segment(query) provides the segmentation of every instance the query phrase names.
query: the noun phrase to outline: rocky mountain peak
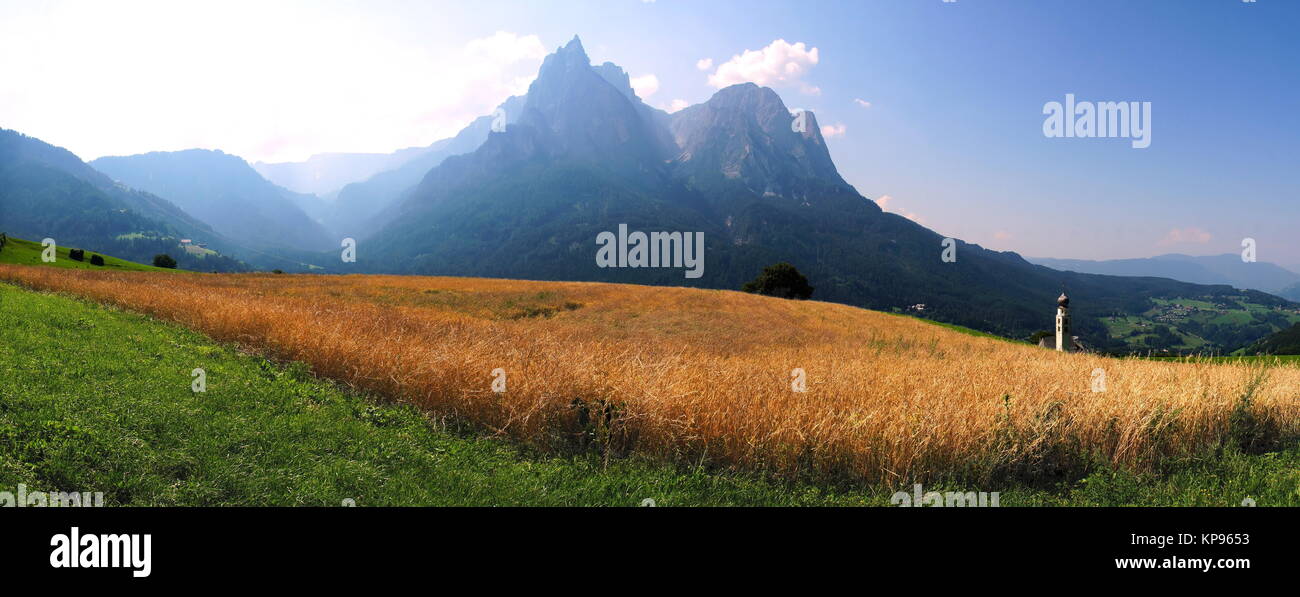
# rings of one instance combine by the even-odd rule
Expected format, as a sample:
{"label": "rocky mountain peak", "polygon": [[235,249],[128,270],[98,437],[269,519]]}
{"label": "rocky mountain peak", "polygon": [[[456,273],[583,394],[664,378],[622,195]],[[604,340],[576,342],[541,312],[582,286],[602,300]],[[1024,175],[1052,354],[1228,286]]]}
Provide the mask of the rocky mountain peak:
{"label": "rocky mountain peak", "polygon": [[673,115],[670,126],[674,140],[681,152],[676,160],[679,169],[696,178],[717,178],[741,181],[761,195],[799,198],[802,181],[815,180],[836,185],[847,185],[839,175],[823,139],[815,115],[810,111],[791,111],[774,90],[751,83],[744,83],[723,88],[706,102],[680,111]]}
{"label": "rocky mountain peak", "polygon": [[638,99],[630,83],[630,77],[622,68],[615,64],[608,61],[593,68],[599,75],[627,97],[630,99]]}

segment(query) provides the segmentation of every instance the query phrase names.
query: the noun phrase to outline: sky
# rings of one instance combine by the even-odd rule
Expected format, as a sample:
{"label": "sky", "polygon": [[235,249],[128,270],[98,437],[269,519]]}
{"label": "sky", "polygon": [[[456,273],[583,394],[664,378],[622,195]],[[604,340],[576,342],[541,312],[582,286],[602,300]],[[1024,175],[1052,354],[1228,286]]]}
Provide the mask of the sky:
{"label": "sky", "polygon": [[[197,147],[219,149],[255,161],[295,161],[322,152],[388,152],[448,137],[510,95],[524,92],[545,55],[578,34],[594,63],[612,61],[626,69],[646,103],[671,111],[706,100],[722,86],[748,81],[775,88],[789,108],[815,112],[840,173],[865,196],[944,235],[1028,256],[1091,259],[1239,253],[1244,239],[1254,239],[1258,258],[1300,271],[1300,75],[1300,2],[1289,0],[1094,0],[871,0],[806,2],[643,0],[502,1],[50,2],[0,0],[0,125],[72,150],[83,159]],[[1149,146],[1136,149],[1129,138],[1051,138],[1044,133],[1045,107],[1070,95],[1081,102],[1150,102]]]}

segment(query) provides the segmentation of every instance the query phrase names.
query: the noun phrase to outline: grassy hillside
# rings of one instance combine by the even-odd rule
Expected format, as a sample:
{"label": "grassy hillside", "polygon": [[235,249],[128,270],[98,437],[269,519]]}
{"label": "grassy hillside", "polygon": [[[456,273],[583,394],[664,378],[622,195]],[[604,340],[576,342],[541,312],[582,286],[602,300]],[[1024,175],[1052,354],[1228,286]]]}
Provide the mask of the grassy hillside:
{"label": "grassy hillside", "polygon": [[73,260],[69,255],[70,250],[77,247],[56,246],[56,260],[52,263],[44,263],[41,258],[43,250],[41,243],[8,237],[8,241],[0,251],[0,263],[27,265],[38,265],[76,269],[93,269],[117,271],[174,271],[133,262],[101,254],[104,259],[104,266],[94,266],[90,262],[92,251],[86,249],[84,261]]}
{"label": "grassy hillside", "polygon": [[[166,199],[119,184],[83,162],[71,152],[10,130],[0,129],[0,232],[28,239],[56,238],[63,245],[90,248],[140,262],[149,262],[155,254],[167,253],[176,259],[182,268],[194,271],[249,271],[249,266],[228,256],[234,251],[246,253],[246,249],[222,237]],[[201,240],[225,254],[199,257],[182,253],[179,240],[183,238]]]}
{"label": "grassy hillside", "polygon": [[1261,304],[1252,300],[1253,294],[1243,293],[1238,295],[1169,298],[1153,298],[1149,309],[1137,315],[1112,315],[1101,318],[1111,338],[1128,351],[1138,353],[1208,354],[1212,353],[1227,354],[1300,321],[1300,308],[1293,304]]}
{"label": "grassy hillside", "polygon": [[1290,355],[1300,359],[1300,336],[1300,322],[1289,328],[1285,329],[1265,338],[1253,345],[1242,350],[1242,353],[1249,355],[1259,354],[1274,355]]}
{"label": "grassy hillside", "polygon": [[[1292,446],[1300,428],[1300,405],[1294,400],[1300,369],[1236,364],[1159,362],[1047,351],[1027,345],[974,336],[909,318],[826,303],[788,301],[734,292],[602,284],[388,276],[172,276],[0,266],[0,278],[40,289],[65,291],[147,312],[283,361],[305,361],[315,374],[415,406],[434,416],[464,421],[547,454],[596,453],[608,458],[631,457],[822,484],[932,482],[955,478],[981,483],[1020,478],[1067,478],[1112,465],[1139,475],[1186,458],[1210,458],[1233,446],[1256,452]],[[499,369],[509,386],[494,391]],[[1097,392],[1098,369],[1106,379]]]}
{"label": "grassy hillside", "polygon": [[[649,497],[661,506],[736,505],[795,506],[887,505],[894,489],[877,486],[841,487],[778,483],[743,474],[720,474],[631,458],[610,460],[591,454],[547,457],[464,427],[451,428],[430,420],[410,406],[387,403],[312,377],[301,363],[284,366],[223,346],[193,332],[129,312],[0,284],[0,361],[10,365],[0,369],[0,490],[14,491],[20,482],[33,491],[102,491],[109,506],[290,505],[338,506],[350,498],[358,505],[585,505],[636,506]],[[978,488],[1001,493],[1001,505],[1237,505],[1245,495],[1264,505],[1300,505],[1295,488],[1300,479],[1300,451],[1253,456],[1230,452],[1213,461],[1191,461],[1157,476],[1108,469],[1045,488],[1011,484]],[[205,393],[192,392],[190,370],[203,366],[208,382]],[[973,490],[970,486],[938,484],[926,490]]]}

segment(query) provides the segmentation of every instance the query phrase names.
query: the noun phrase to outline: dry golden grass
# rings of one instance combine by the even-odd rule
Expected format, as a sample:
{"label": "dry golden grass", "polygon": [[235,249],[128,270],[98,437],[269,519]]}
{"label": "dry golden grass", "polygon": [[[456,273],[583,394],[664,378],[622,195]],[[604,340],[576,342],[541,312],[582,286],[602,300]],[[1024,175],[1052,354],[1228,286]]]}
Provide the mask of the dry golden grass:
{"label": "dry golden grass", "polygon": [[[1254,417],[1254,429],[1293,437],[1300,426],[1300,369],[1200,363],[1172,363],[1060,354],[1030,346],[963,334],[913,319],[828,303],[788,301],[733,292],[604,284],[391,276],[196,275],[118,273],[0,265],[0,279],[41,290],[64,291],[170,320],[277,358],[308,362],[316,374],[478,425],[544,449],[590,448],[614,455],[635,452],[677,461],[760,471],[771,475],[902,483],[948,476],[1037,475],[1094,462],[1144,469],[1165,458],[1208,453],[1225,444],[1234,410]],[[507,392],[493,393],[491,372],[498,367],[507,371]],[[791,370],[806,370],[807,392],[791,391]],[[1090,391],[1095,368],[1105,371],[1107,392]],[[189,384],[188,372],[178,372],[178,383]]]}

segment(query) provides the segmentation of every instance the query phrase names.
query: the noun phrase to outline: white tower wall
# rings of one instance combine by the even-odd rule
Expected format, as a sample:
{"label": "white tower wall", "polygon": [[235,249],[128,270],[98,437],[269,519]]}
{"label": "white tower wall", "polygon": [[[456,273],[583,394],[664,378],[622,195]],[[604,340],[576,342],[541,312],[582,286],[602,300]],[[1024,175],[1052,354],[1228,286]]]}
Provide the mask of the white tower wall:
{"label": "white tower wall", "polygon": [[1068,308],[1063,306],[1058,306],[1056,318],[1056,350],[1063,352],[1071,352],[1073,347],[1071,332],[1070,319]]}

